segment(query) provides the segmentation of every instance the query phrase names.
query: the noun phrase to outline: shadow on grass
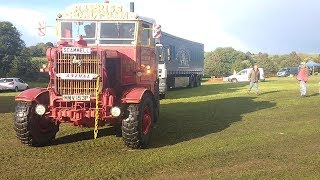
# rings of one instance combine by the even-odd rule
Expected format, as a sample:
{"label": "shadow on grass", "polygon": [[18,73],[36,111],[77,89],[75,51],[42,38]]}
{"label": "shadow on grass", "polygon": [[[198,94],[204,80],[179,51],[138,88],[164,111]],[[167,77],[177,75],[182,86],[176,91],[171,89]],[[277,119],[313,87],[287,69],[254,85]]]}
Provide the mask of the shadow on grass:
{"label": "shadow on grass", "polygon": [[305,96],[307,97],[311,97],[318,96],[320,95],[320,93],[314,93],[309,95]]}
{"label": "shadow on grass", "polygon": [[11,96],[7,95],[9,96],[0,96],[0,113],[9,113],[14,112],[15,108],[15,96]]}
{"label": "shadow on grass", "polygon": [[198,96],[205,96],[217,94],[226,93],[230,93],[242,88],[249,85],[248,84],[247,82],[242,82],[240,83],[218,83],[206,84],[199,87],[193,88],[181,88],[170,90],[170,92],[166,95],[166,99],[176,99],[193,97]]}
{"label": "shadow on grass", "polygon": [[[86,140],[90,140],[94,139],[93,134],[93,130],[89,130],[91,131],[82,132],[69,135],[68,135],[61,137],[58,138],[53,141],[52,145],[57,145],[73,143]],[[114,127],[105,127],[107,128],[99,129],[98,136],[98,138],[108,136],[115,135],[115,131]]]}
{"label": "shadow on grass", "polygon": [[270,91],[259,93],[259,95],[263,95],[275,93],[280,92],[279,90],[275,91]]}
{"label": "shadow on grass", "polygon": [[[224,130],[234,123],[242,120],[242,115],[252,112],[273,107],[277,104],[266,101],[254,101],[255,97],[233,97],[230,98],[192,103],[179,103],[165,104],[161,105],[160,121],[155,129],[154,129],[149,148],[155,148],[172,145],[182,142],[205,136],[209,134],[216,133]],[[93,131],[82,132],[69,135],[58,138],[54,141],[52,145],[57,145],[66,144],[93,139]],[[106,136],[115,135],[115,127],[108,127],[101,130],[100,128],[98,137],[102,137]]]}
{"label": "shadow on grass", "polygon": [[222,99],[193,103],[174,103],[161,105],[160,121],[152,136],[151,141],[150,148],[156,148],[175,144],[197,138],[210,134],[219,132],[228,128],[231,124],[242,120],[242,115],[252,112],[273,107],[277,104],[266,101],[254,101],[255,97],[233,97],[231,98]]}

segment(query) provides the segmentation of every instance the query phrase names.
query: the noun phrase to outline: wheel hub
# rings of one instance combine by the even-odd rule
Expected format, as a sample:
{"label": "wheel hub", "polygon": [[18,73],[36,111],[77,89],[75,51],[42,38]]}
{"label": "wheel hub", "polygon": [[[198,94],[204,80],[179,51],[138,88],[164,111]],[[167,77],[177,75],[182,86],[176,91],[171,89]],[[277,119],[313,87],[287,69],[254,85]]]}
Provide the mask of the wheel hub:
{"label": "wheel hub", "polygon": [[152,119],[151,115],[151,111],[150,111],[149,107],[145,107],[144,109],[143,122],[143,131],[144,135],[148,134],[150,130],[151,126]]}

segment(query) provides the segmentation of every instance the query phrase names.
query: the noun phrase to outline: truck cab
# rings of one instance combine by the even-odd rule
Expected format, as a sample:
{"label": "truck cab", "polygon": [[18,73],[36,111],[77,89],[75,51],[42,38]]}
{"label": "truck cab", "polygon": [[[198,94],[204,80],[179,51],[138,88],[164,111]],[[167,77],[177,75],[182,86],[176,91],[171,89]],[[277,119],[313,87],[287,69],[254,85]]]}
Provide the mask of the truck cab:
{"label": "truck cab", "polygon": [[[48,49],[46,54],[49,65],[48,70],[50,77],[49,83],[47,88],[30,89],[19,94],[16,98],[18,108],[15,114],[28,113],[21,116],[15,116],[17,137],[25,144],[36,146],[46,144],[53,140],[59,128],[60,123],[68,122],[81,127],[94,127],[94,138],[98,138],[98,126],[110,125],[115,127],[117,134],[123,137],[125,144],[131,148],[142,148],[147,146],[152,129],[159,117],[158,59],[155,50],[155,39],[152,35],[153,27],[155,23],[154,19],[138,16],[131,7],[131,11],[125,11],[123,7],[105,3],[80,3],[67,8],[57,16],[57,29],[58,41],[57,46]],[[25,126],[23,130],[19,129],[22,123],[36,124],[36,126]]]}

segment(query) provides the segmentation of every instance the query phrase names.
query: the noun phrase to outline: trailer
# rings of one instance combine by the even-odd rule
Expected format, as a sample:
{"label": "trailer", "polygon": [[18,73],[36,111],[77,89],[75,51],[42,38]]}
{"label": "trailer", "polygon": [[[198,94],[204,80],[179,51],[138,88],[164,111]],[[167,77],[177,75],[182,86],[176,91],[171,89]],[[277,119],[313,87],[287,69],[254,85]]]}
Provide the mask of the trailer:
{"label": "trailer", "polygon": [[170,89],[182,87],[189,87],[191,88],[201,86],[201,80],[203,76],[204,58],[204,45],[200,43],[181,38],[164,32],[162,32],[158,42],[157,43],[157,51],[159,55],[159,63],[158,68],[159,80],[159,84],[160,98],[165,98],[166,90]]}

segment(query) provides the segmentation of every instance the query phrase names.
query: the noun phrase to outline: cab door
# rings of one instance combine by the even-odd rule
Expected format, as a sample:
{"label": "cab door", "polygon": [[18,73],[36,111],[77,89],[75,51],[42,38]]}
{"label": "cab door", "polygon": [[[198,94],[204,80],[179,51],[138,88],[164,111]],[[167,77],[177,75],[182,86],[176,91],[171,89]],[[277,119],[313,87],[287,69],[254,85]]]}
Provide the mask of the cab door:
{"label": "cab door", "polygon": [[152,36],[152,24],[144,22],[142,22],[140,28],[141,26],[140,33],[140,45],[141,43],[140,50],[140,68],[142,71],[142,75],[140,78],[140,83],[150,87],[151,90],[154,91],[154,86],[152,85],[156,82],[157,78],[157,72],[158,66],[155,49],[155,42]]}

